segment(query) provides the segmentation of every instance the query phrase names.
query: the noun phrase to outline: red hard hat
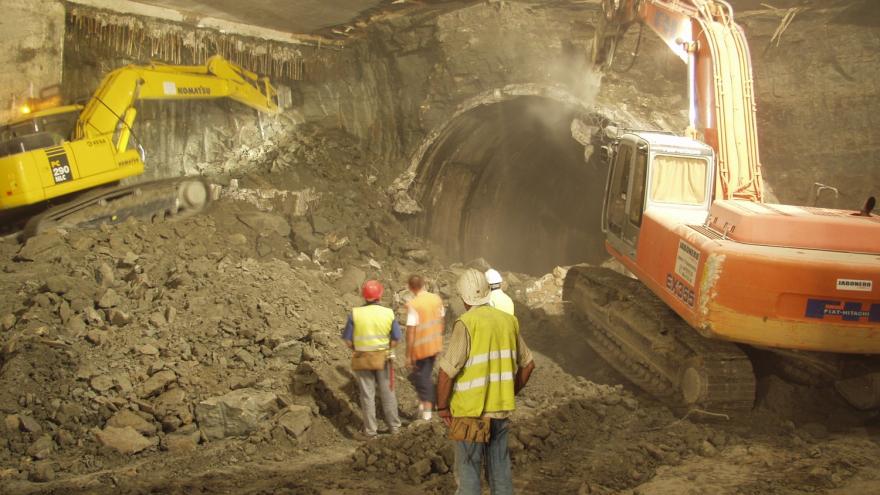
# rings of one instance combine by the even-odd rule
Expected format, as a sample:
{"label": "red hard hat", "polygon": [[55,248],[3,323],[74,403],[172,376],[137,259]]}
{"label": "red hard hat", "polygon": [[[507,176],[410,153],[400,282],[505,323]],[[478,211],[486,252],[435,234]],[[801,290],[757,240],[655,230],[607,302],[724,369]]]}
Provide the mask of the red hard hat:
{"label": "red hard hat", "polygon": [[363,298],[367,301],[376,301],[380,300],[383,293],[384,289],[381,283],[376,280],[368,280],[363,284],[362,288],[362,292]]}

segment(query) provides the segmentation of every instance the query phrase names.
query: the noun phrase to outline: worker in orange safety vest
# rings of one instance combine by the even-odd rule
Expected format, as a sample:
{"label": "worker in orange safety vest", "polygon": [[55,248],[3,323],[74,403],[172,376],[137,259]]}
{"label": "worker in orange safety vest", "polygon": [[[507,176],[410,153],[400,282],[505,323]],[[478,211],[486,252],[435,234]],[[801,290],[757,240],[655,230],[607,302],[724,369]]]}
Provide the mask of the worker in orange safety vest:
{"label": "worker in orange safety vest", "polygon": [[423,277],[413,274],[408,280],[408,286],[414,297],[407,305],[406,337],[407,347],[407,366],[412,370],[410,376],[418,394],[420,419],[430,420],[432,416],[434,397],[434,386],[432,375],[435,358],[442,350],[443,342],[443,332],[445,325],[445,310],[441,297],[425,290]]}

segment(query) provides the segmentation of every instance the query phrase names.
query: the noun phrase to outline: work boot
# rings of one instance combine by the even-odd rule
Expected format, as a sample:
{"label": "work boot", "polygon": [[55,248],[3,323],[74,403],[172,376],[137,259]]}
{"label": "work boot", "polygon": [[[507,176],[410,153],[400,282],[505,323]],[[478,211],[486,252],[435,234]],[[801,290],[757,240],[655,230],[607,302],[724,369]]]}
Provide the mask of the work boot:
{"label": "work boot", "polygon": [[352,436],[353,439],[360,441],[368,441],[376,438],[378,434],[369,434],[365,432],[361,431],[356,431]]}

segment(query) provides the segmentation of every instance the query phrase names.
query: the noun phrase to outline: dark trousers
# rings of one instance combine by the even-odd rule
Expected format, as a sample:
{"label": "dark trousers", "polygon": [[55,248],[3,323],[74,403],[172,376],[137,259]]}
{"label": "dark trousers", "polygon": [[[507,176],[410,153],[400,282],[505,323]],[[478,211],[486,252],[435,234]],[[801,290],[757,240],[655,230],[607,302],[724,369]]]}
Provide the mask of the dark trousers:
{"label": "dark trousers", "polygon": [[434,383],[432,378],[432,374],[434,363],[436,356],[431,356],[426,358],[415,361],[413,369],[409,377],[415,388],[420,401],[435,403],[435,396]]}

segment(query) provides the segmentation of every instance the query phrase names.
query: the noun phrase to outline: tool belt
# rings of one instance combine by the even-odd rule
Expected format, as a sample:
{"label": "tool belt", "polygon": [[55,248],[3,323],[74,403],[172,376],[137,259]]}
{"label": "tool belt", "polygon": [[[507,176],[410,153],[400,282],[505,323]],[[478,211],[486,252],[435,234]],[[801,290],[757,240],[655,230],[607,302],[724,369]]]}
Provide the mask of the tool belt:
{"label": "tool belt", "polygon": [[453,417],[449,431],[449,439],[456,441],[461,441],[477,443],[487,443],[490,441],[491,433],[490,427],[491,423],[491,418]]}
{"label": "tool belt", "polygon": [[351,368],[355,371],[376,371],[384,369],[386,361],[388,358],[388,350],[378,350],[376,351],[354,351],[352,355]]}

